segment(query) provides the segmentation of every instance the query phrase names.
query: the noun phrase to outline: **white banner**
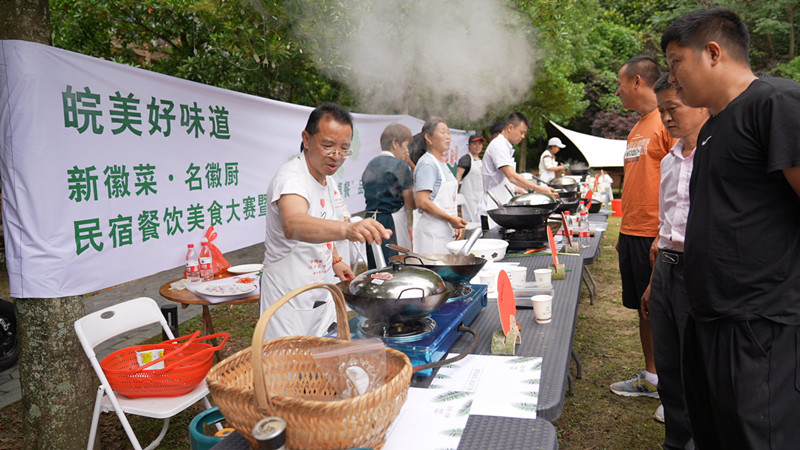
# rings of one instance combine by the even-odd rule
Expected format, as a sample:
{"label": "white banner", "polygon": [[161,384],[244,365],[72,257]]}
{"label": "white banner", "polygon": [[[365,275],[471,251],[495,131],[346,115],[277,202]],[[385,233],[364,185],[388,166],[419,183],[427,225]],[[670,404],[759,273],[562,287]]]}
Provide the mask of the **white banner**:
{"label": "white banner", "polygon": [[[187,243],[198,244],[208,227],[214,226],[219,236],[215,243],[224,253],[263,241],[265,233],[265,196],[270,179],[282,164],[300,152],[300,136],[312,108],[279,102],[195,83],[38,44],[20,41],[0,41],[0,127],[3,218],[11,296],[17,298],[45,298],[84,294],[182,265]],[[335,176],[351,213],[365,209],[360,180],[366,163],[380,152],[379,137],[386,125],[399,121],[418,133],[423,121],[409,116],[382,116],[354,114],[355,129],[351,156]],[[460,148],[466,150],[466,133],[453,129],[453,145],[447,160],[454,166]]]}

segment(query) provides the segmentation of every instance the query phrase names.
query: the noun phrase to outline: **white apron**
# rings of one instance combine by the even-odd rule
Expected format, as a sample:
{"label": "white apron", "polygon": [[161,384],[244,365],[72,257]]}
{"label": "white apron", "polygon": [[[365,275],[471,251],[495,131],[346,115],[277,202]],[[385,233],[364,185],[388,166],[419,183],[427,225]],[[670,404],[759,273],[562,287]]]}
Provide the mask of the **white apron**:
{"label": "white apron", "polygon": [[[332,257],[333,243],[313,244],[298,241],[293,249],[282,259],[264,268],[260,281],[261,296],[260,303],[261,315],[268,306],[285,294],[297,288],[315,283],[334,283],[335,278],[332,266]],[[280,308],[272,317],[267,326],[264,339],[298,335],[307,336],[321,336],[326,333],[331,323],[336,320],[335,308],[331,297],[327,290],[317,289],[302,294]],[[324,212],[327,218],[335,217],[332,184],[329,180]],[[313,307],[319,302],[324,302],[321,306]]]}
{"label": "white apron", "polygon": [[395,231],[397,239],[397,245],[406,248],[412,248],[411,237],[409,232],[407,212],[404,205],[396,212],[392,213],[392,217],[395,224]]}
{"label": "white apron", "polygon": [[[414,212],[414,220],[413,231],[414,237],[413,248],[416,253],[440,254],[449,254],[446,244],[454,239],[454,230],[449,222],[425,212],[417,208]],[[437,161],[437,166],[442,182],[433,203],[435,204],[449,215],[457,216],[457,198],[458,184],[453,176],[449,181],[442,167],[442,162]]]}
{"label": "white apron", "polygon": [[478,208],[479,204],[483,199],[485,192],[483,188],[482,173],[482,161],[472,159],[470,171],[462,178],[461,189],[461,193],[466,201],[462,207],[462,216],[466,221],[480,223],[480,216],[478,212]]}

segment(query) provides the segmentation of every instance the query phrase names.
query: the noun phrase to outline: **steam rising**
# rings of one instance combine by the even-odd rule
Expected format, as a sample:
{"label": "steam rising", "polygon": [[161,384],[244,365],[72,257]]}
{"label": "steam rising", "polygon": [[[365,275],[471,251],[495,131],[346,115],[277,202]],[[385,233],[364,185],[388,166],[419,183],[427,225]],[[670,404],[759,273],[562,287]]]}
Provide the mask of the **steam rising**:
{"label": "steam rising", "polygon": [[311,42],[314,60],[325,73],[350,87],[357,97],[361,112],[381,114],[403,113],[423,118],[433,114],[443,115],[451,123],[470,123],[483,118],[489,113],[504,115],[511,106],[523,101],[534,80],[533,74],[537,57],[531,40],[532,31],[517,14],[507,8],[502,0],[357,0],[331,3],[346,6],[346,10],[325,7],[315,0],[304,0],[303,15],[297,18],[300,32]]}

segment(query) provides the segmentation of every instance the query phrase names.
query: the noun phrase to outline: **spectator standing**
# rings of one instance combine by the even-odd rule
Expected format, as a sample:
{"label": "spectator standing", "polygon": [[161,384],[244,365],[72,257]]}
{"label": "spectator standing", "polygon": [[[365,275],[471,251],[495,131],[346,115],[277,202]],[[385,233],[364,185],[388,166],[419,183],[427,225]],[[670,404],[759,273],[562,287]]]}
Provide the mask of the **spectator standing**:
{"label": "spectator standing", "polygon": [[653,353],[651,321],[641,313],[640,302],[651,278],[650,250],[653,240],[658,234],[660,162],[677,140],[670,137],[659,116],[656,97],[653,87],[660,75],[660,70],[655,60],[648,56],[636,56],[627,61],[618,72],[618,88],[616,94],[621,100],[623,107],[638,112],[642,116],[629,133],[624,160],[624,178],[622,196],[623,217],[616,249],[619,254],[619,265],[622,284],[622,300],[625,307],[638,311],[639,321],[639,334],[645,361],[645,369],[633,375],[630,379],[614,383],[610,387],[614,393],[624,396],[644,396],[658,398],[657,386],[658,380]]}
{"label": "spectator standing", "polygon": [[689,181],[692,171],[698,132],[709,117],[707,108],[694,108],[687,106],[678,98],[675,88],[668,81],[668,74],[663,74],[654,86],[661,118],[671,137],[680,139],[661,162],[661,179],[659,193],[659,236],[655,239],[651,248],[653,267],[651,281],[642,298],[642,311],[645,317],[650,319],[652,325],[656,368],[659,377],[658,389],[662,405],[660,420],[666,424],[664,449],[694,448],[685,400],[681,371],[684,331],[689,315],[689,305],[684,284],[684,239],[689,208]]}
{"label": "spectator standing", "polygon": [[796,448],[800,439],[799,388],[800,294],[800,149],[800,84],[788,79],[754,76],[749,64],[749,34],[743,21],[729,9],[714,8],[686,13],[666,28],[660,41],[670,68],[670,79],[685,105],[708,108],[712,116],[701,129],[689,188],[690,202],[685,241],[685,284],[690,307],[690,318],[686,328],[683,374],[694,440],[699,448],[736,448],[775,449]]}

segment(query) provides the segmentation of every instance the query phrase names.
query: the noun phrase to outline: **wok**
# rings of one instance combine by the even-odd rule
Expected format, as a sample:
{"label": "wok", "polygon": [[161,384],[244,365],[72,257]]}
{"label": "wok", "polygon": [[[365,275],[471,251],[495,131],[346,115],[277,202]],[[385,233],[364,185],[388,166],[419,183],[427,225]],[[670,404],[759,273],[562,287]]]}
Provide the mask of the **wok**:
{"label": "wok", "polygon": [[[356,279],[343,281],[337,284],[343,293],[347,304],[361,316],[371,319],[394,323],[427,316],[446,302],[453,289],[453,284],[444,282],[440,276],[427,269],[394,263],[390,268],[376,269],[361,274]],[[380,282],[370,281],[374,279],[383,280]]]}
{"label": "wok", "polygon": [[558,206],[555,211],[559,213],[562,212],[568,211],[572,214],[576,212],[579,206],[579,199],[574,200],[570,201],[563,200]]}
{"label": "wok", "polygon": [[344,294],[347,304],[358,314],[369,319],[384,321],[388,323],[395,323],[428,316],[446,302],[453,288],[452,284],[448,284],[446,290],[440,293],[423,296],[396,298],[368,297],[351,293],[349,289],[352,280],[347,280],[336,284]]}
{"label": "wok", "polygon": [[555,205],[551,207],[508,206],[500,207],[496,209],[488,211],[489,216],[498,224],[503,227],[509,229],[529,229],[534,228],[542,224],[549,216],[553,212]]}
{"label": "wok", "polygon": [[468,282],[478,274],[488,260],[470,254],[466,255],[440,254],[431,255],[444,264],[438,264],[433,265],[425,264],[418,258],[410,255],[396,255],[390,258],[390,261],[397,261],[407,265],[419,266],[434,271],[445,281],[456,285]]}

